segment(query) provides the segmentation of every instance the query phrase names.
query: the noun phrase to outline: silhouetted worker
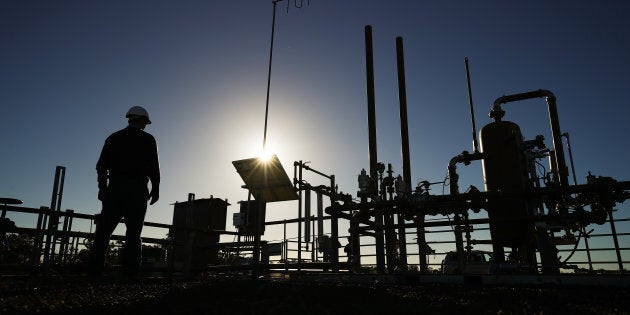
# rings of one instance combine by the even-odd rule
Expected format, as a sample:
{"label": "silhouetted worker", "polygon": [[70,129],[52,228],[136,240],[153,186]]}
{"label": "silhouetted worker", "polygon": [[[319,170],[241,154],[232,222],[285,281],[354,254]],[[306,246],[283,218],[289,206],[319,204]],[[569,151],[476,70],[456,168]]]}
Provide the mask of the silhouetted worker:
{"label": "silhouetted worker", "polygon": [[[98,198],[102,203],[102,210],[97,223],[90,260],[90,275],[97,277],[103,274],[106,253],[111,235],[120,221],[124,218],[126,227],[125,243],[121,252],[122,276],[127,277],[133,277],[138,273],[141,261],[141,233],[149,199],[152,206],[159,198],[160,172],[156,139],[150,134],[144,131],[146,125],[151,123],[148,113],[143,107],[135,106],[130,108],[126,115],[129,126],[112,134],[106,139],[96,166],[98,178]],[[151,190],[149,193],[148,184],[149,179],[151,183]]]}

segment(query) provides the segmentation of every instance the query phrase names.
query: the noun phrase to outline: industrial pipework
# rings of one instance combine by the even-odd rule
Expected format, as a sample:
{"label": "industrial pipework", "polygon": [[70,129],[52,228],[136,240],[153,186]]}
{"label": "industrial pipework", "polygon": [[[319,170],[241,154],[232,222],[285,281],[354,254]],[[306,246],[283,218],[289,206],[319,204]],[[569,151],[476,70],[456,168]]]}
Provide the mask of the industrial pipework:
{"label": "industrial pipework", "polygon": [[[563,265],[558,256],[557,244],[578,244],[573,233],[585,233],[584,227],[593,223],[604,224],[607,216],[614,232],[613,206],[630,198],[630,181],[619,182],[609,177],[588,176],[586,185],[570,185],[562,142],[555,95],[546,89],[499,97],[495,100],[489,115],[494,120],[480,130],[481,152],[477,147],[476,130],[473,116],[473,154],[465,151],[451,159],[448,164],[450,195],[433,195],[428,192],[432,183],[423,180],[412,192],[410,165],[402,38],[396,38],[400,110],[403,175],[394,176],[390,163],[385,177],[385,164],[377,161],[371,25],[365,26],[368,114],[369,173],[363,169],[358,176],[360,202],[334,203],[324,211],[334,218],[350,220],[354,270],[360,267],[360,236],[375,237],[377,273],[393,272],[407,269],[407,257],[396,260],[390,257],[406,254],[406,228],[416,228],[420,273],[428,272],[426,256],[433,251],[426,242],[425,227],[451,225],[455,234],[456,250],[460,257],[478,244],[492,244],[494,257],[493,272],[515,272],[557,274]],[[502,120],[505,114],[501,104],[545,96],[547,102],[554,149],[546,149],[543,136],[538,136],[533,140],[525,140],[518,124]],[[472,185],[464,194],[459,192],[457,164],[467,165],[476,160],[481,160],[485,187],[484,193]],[[473,240],[471,235],[472,224],[489,224],[491,241]],[[540,164],[535,160],[549,157],[550,170],[543,178],[538,176],[536,166]],[[425,222],[425,215],[454,216],[454,221]],[[468,219],[469,210],[478,214],[482,208],[488,212],[488,218]],[[468,64],[466,57],[466,65],[471,115],[473,114]],[[618,242],[614,234],[615,246],[621,271],[623,269]],[[394,227],[398,228],[398,246],[393,246]],[[398,218],[397,225],[393,224],[394,215]],[[387,268],[384,264],[387,250]],[[460,258],[459,263],[462,268],[464,261]],[[555,236],[559,232],[564,232],[563,236]],[[510,248],[508,256],[504,248]],[[544,179],[544,187],[539,183]]]}
{"label": "industrial pipework", "polygon": [[555,163],[559,169],[554,174],[554,178],[560,187],[566,187],[569,185],[568,176],[568,169],[566,164],[562,142],[562,135],[560,128],[555,95],[550,91],[540,89],[540,90],[504,96],[502,96],[496,99],[489,115],[496,122],[501,120],[505,113],[505,111],[501,108],[501,104],[535,98],[545,97],[547,102],[555,159]]}

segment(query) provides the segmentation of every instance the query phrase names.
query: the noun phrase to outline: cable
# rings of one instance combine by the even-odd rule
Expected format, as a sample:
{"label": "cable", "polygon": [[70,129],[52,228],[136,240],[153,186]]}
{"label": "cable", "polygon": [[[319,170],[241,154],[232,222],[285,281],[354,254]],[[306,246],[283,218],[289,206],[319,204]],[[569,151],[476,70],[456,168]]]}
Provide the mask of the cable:
{"label": "cable", "polygon": [[576,251],[579,244],[579,242],[582,236],[582,231],[580,230],[578,230],[579,234],[578,233],[578,238],[575,243],[575,245],[573,249],[566,259],[561,263],[563,265],[567,263],[567,262],[573,255]]}

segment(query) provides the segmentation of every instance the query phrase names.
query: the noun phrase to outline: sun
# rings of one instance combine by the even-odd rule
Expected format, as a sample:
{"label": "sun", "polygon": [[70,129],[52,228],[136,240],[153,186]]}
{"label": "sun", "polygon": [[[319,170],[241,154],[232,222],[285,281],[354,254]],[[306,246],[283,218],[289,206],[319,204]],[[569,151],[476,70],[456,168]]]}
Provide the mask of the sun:
{"label": "sun", "polygon": [[263,162],[267,162],[271,160],[273,158],[274,154],[273,150],[269,147],[268,146],[265,148],[260,150],[260,151],[258,154],[258,158]]}

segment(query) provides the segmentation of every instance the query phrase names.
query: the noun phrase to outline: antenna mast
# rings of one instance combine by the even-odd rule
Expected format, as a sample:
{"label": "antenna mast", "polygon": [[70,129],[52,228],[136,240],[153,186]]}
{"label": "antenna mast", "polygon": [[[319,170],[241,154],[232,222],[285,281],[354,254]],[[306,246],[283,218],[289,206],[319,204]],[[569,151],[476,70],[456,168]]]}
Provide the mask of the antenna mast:
{"label": "antenna mast", "polygon": [[[276,9],[277,3],[284,0],[272,0],[273,6],[273,12],[271,33],[270,48],[268,67],[267,86],[266,98],[265,115],[264,127],[263,144],[263,152],[266,148],[267,128],[268,120],[269,104],[270,90],[271,74],[273,54],[273,50],[275,29]],[[303,5],[303,0],[300,0],[298,5],[298,0],[294,0],[294,4],[296,8],[301,8]],[[287,0],[287,14],[289,7],[289,0]],[[310,0],[308,0],[307,5],[310,5]]]}
{"label": "antenna mast", "polygon": [[273,0],[273,13],[271,35],[270,48],[268,68],[267,85],[266,99],[265,116],[264,126],[263,145],[263,152],[265,149],[266,145],[267,127],[269,106],[270,84],[273,52],[273,48],[275,28],[276,6],[278,1],[279,2],[283,0]]}
{"label": "antenna mast", "polygon": [[473,100],[472,95],[470,79],[469,66],[469,62],[468,57],[465,57],[465,61],[466,71],[467,81],[469,100],[470,110],[472,123],[472,127],[473,145],[474,153],[478,153],[478,145],[476,133],[476,128],[474,114]]}

